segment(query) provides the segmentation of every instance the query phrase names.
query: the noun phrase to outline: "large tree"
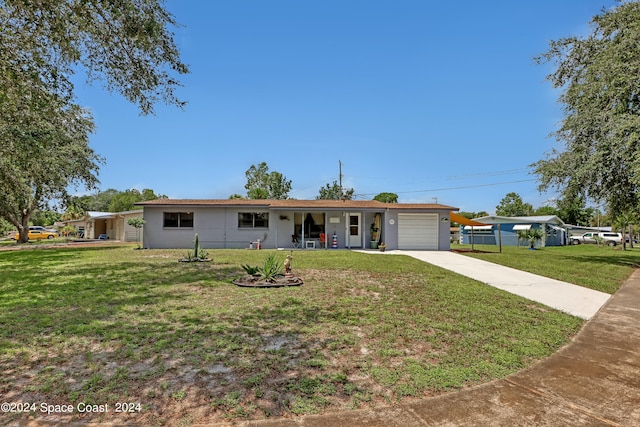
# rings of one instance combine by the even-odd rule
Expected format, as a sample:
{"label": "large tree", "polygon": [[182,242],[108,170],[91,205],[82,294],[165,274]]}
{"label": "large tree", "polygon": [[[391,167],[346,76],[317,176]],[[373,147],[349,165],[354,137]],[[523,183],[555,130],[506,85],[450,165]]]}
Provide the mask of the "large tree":
{"label": "large tree", "polygon": [[564,144],[564,149],[551,151],[546,158],[533,165],[540,180],[540,189],[557,188],[566,199],[590,199],[607,203],[611,212],[616,216],[638,207],[640,182],[640,42],[640,2],[626,1],[592,18],[592,29],[589,35],[584,37],[568,37],[551,42],[549,50],[537,59],[541,62],[551,62],[556,70],[547,77],[560,92],[559,101],[563,109],[564,117],[555,133],[556,139]]}
{"label": "large tree", "polygon": [[529,215],[533,212],[533,208],[531,204],[523,202],[523,201],[520,195],[514,192],[510,192],[501,200],[499,205],[496,208],[496,215],[501,216],[525,216]]}
{"label": "large tree", "polygon": [[101,160],[88,145],[88,136],[93,128],[92,119],[77,105],[70,104],[40,87],[32,91],[23,90],[24,98],[13,98],[14,93],[0,98],[0,215],[17,227],[20,242],[28,242],[28,226],[31,215],[36,211],[49,208],[50,202],[56,200],[65,200],[69,186],[82,184],[92,188],[97,182],[96,173]]}
{"label": "large tree", "polygon": [[590,225],[592,219],[596,212],[594,208],[587,208],[585,198],[577,197],[566,197],[558,200],[557,205],[558,215],[565,223],[579,225]]}
{"label": "large tree", "polygon": [[374,200],[386,203],[398,203],[398,195],[394,193],[387,192],[383,192],[376,195],[373,199]]}
{"label": "large tree", "polygon": [[163,198],[167,198],[167,196],[162,194],[158,195],[151,189],[144,189],[140,191],[136,189],[131,189],[114,195],[109,205],[109,212],[117,212],[133,210],[135,209],[135,203],[143,201],[152,200]]}
{"label": "large tree", "polygon": [[94,128],[92,116],[75,102],[72,77],[77,70],[86,70],[88,81],[102,80],[109,91],[119,92],[128,100],[138,105],[143,114],[153,113],[153,106],[158,100],[181,107],[185,104],[174,95],[179,84],[174,75],[188,72],[188,68],[181,62],[169,27],[176,24],[174,17],[163,8],[162,0],[120,0],[116,2],[97,0],[0,0],[0,214],[18,228],[21,241],[26,241],[29,218],[36,209],[43,209],[52,200],[65,200],[69,185],[83,185],[89,189],[97,185],[97,171],[102,159],[88,146],[89,136]]}
{"label": "large tree", "polygon": [[86,211],[96,211],[105,212],[109,211],[109,207],[113,198],[121,192],[118,190],[112,188],[92,194],[78,196],[71,196],[66,204],[68,213],[69,211],[72,215],[77,212],[81,218]]}
{"label": "large tree", "polygon": [[337,181],[334,181],[332,185],[327,184],[319,189],[319,195],[315,198],[318,200],[322,199],[333,200],[352,200],[354,193],[354,188],[346,189],[339,185]]}
{"label": "large tree", "polygon": [[269,168],[266,162],[262,162],[258,166],[252,165],[245,173],[247,180],[245,187],[247,190],[247,195],[249,199],[289,199],[288,193],[291,189],[291,181],[286,179],[280,172],[274,171],[269,173]]}

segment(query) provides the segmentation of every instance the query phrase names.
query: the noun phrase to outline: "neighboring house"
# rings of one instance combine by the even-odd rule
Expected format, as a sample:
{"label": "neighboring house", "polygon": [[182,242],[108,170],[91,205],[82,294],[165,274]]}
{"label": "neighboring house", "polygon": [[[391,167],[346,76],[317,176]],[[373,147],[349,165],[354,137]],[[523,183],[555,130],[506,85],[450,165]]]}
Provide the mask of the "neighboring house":
{"label": "neighboring house", "polygon": [[194,235],[198,233],[200,245],[204,248],[241,248],[256,247],[259,239],[262,248],[369,248],[371,238],[371,224],[380,224],[379,239],[387,244],[387,249],[450,250],[450,227],[449,212],[458,208],[437,204],[404,204],[346,200],[254,200],[236,199],[214,200],[185,200],[159,199],[136,203],[144,209],[144,248],[188,248],[193,246]]}
{"label": "neighboring house", "polygon": [[554,215],[544,216],[505,217],[499,216],[488,216],[474,219],[475,221],[488,225],[478,226],[464,226],[462,230],[461,243],[466,244],[472,244],[472,235],[474,244],[484,244],[495,245],[499,244],[499,238],[503,246],[511,246],[526,245],[527,243],[518,240],[517,231],[531,228],[544,230],[541,246],[560,246],[568,244],[567,235],[564,222],[558,217]]}
{"label": "neighboring house", "polygon": [[600,227],[591,227],[575,225],[571,225],[567,224],[565,226],[568,231],[569,236],[576,236],[576,235],[580,236],[588,232],[612,232],[612,226]]}
{"label": "neighboring house", "polygon": [[[143,216],[143,210],[131,210],[133,211],[113,212],[104,212],[88,211],[82,219],[62,221],[64,225],[74,227],[78,235],[86,239],[97,239],[102,236],[108,239],[129,242],[136,242],[136,229],[127,223],[129,218],[139,217]],[[143,230],[140,230],[141,240],[143,235]]]}

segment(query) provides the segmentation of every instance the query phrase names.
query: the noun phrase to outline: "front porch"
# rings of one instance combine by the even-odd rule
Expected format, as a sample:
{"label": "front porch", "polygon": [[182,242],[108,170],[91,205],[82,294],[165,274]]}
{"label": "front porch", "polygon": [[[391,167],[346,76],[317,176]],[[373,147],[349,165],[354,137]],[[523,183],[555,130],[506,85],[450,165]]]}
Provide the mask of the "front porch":
{"label": "front porch", "polygon": [[384,233],[382,227],[384,220],[384,213],[380,212],[312,211],[294,211],[292,212],[278,212],[276,216],[279,220],[277,226],[276,247],[283,249],[368,249],[372,247],[371,242],[375,242],[375,248],[381,240]]}

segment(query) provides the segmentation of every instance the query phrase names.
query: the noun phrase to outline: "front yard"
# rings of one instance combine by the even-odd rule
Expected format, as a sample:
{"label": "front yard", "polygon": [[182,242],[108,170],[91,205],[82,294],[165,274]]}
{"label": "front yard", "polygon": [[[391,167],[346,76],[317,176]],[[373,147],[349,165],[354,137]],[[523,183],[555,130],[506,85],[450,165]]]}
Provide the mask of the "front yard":
{"label": "front yard", "polygon": [[[39,407],[24,413],[0,413],[2,423],[13,419],[82,420],[179,425],[243,418],[253,419],[353,409],[440,394],[503,377],[553,353],[580,329],[581,320],[408,257],[374,255],[344,251],[294,251],[292,269],[306,281],[302,287],[255,289],[232,286],[231,280],[244,274],[241,264],[259,265],[268,251],[209,250],[213,263],[177,263],[186,251],[139,250],[128,245],[87,248],[43,248],[0,252],[0,393],[7,402],[32,402],[71,406],[72,414],[43,414]],[[80,413],[77,407],[88,404],[108,405],[106,413]],[[134,403],[131,413],[115,412],[117,403]],[[283,260],[288,251],[276,252]],[[603,279],[617,284],[617,277]]]}

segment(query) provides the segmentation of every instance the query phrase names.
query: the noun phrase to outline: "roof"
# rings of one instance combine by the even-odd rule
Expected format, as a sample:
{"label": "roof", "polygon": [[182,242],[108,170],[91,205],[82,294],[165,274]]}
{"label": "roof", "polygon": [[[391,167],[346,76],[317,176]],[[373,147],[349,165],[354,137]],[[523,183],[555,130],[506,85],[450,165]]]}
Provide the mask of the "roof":
{"label": "roof", "polygon": [[113,217],[114,213],[112,212],[89,211],[88,211],[87,210],[86,215],[89,219],[101,217]]}
{"label": "roof", "polygon": [[400,203],[386,203],[373,200],[364,201],[360,200],[297,200],[293,199],[281,200],[255,199],[166,199],[166,198],[136,203],[136,205],[143,206],[192,206],[242,207],[249,206],[270,209],[323,209],[342,210],[346,209],[363,210],[384,210],[388,209],[401,210],[459,210],[458,208],[445,205],[432,203],[426,204],[410,203],[406,204]]}
{"label": "roof", "polygon": [[133,214],[142,214],[143,210],[141,208],[136,210],[125,211],[115,212],[109,212],[89,211],[85,212],[88,219],[94,219],[98,218],[103,219],[115,218],[118,216]]}
{"label": "roof", "polygon": [[546,216],[519,216],[515,217],[497,216],[487,216],[474,219],[476,221],[488,224],[524,224],[528,223],[549,224],[564,225],[564,222],[560,218],[555,215],[548,215]]}

